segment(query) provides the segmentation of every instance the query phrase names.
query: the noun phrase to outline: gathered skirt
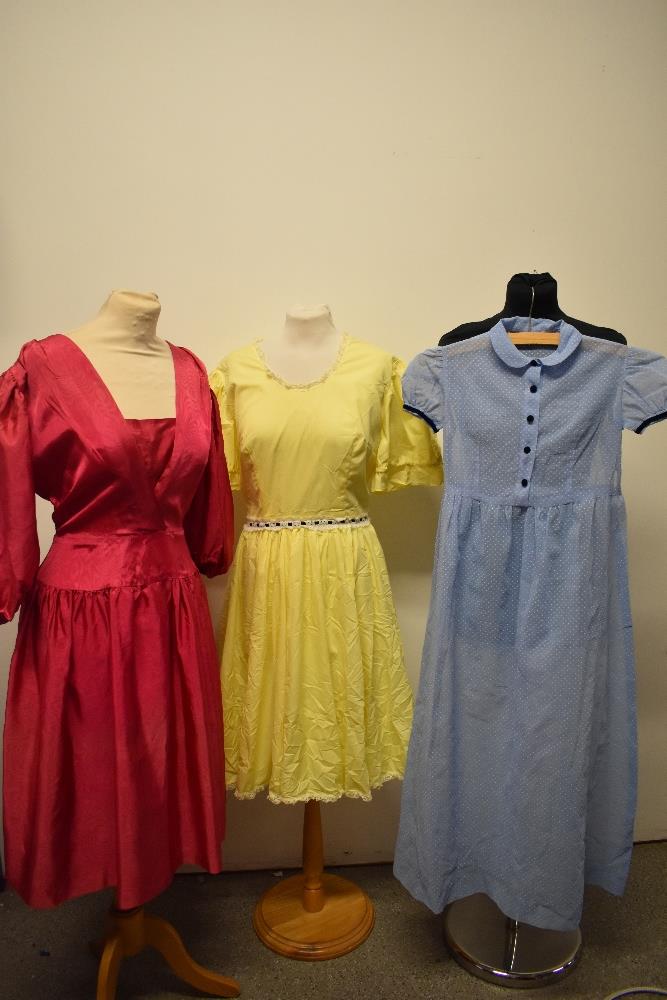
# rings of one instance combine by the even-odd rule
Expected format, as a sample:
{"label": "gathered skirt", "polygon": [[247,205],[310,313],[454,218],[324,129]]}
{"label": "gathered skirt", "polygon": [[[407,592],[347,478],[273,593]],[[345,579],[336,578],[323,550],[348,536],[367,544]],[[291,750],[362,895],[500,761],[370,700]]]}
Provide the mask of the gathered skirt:
{"label": "gathered skirt", "polygon": [[225,745],[227,785],[242,799],[265,789],[273,802],[330,801],[346,796],[370,799],[372,790],[389,779],[403,775],[412,717],[412,693],[405,671],[402,646],[384,556],[372,525],[365,524],[318,530],[305,527],[243,531],[238,545],[223,626],[222,678],[225,708]]}
{"label": "gathered skirt", "polygon": [[222,716],[217,655],[204,587],[197,572],[161,575],[142,584],[86,590],[57,587],[58,569],[51,555],[61,553],[67,543],[57,541],[21,613],[18,638],[11,666],[5,725],[4,812],[7,878],[29,904],[43,908],[103,887],[116,886],[117,905],[127,909],[147,901],[166,887],[176,869],[186,861],[213,871],[220,871],[220,846],[224,833],[224,770]]}
{"label": "gathered skirt", "polygon": [[636,737],[633,641],[627,575],[625,505],[619,495],[528,508],[483,501],[449,490],[443,501],[419,691],[404,785],[394,872],[413,896],[437,912],[455,900],[479,892],[488,894],[508,917],[547,929],[572,930],[580,921],[585,883],[594,883],[615,894],[623,892],[631,857],[636,791]]}

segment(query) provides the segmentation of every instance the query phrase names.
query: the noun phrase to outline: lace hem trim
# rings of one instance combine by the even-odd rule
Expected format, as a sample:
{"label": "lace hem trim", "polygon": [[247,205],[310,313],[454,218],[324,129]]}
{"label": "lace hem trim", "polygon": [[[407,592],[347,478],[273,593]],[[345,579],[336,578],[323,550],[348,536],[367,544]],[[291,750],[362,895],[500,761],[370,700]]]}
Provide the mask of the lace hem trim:
{"label": "lace hem trim", "polygon": [[341,518],[301,519],[279,520],[266,520],[246,519],[243,530],[252,531],[271,530],[275,531],[292,528],[305,528],[313,530],[329,530],[338,528],[342,526],[351,527],[358,527],[370,524],[368,514],[359,517]]}
{"label": "lace hem trim", "polygon": [[[371,792],[376,791],[388,781],[396,779],[401,780],[404,772],[394,771],[387,773],[371,784],[368,792],[352,791],[342,791],[332,794],[308,794],[292,797],[280,796],[270,790],[267,794],[268,800],[275,804],[299,804],[308,801],[316,801],[326,803],[332,803],[344,797],[359,799],[365,801],[371,801],[372,797]],[[239,792],[234,784],[227,784],[227,789],[233,792],[235,797],[240,800],[252,800],[259,794],[266,791],[269,785],[265,784],[249,792]]]}

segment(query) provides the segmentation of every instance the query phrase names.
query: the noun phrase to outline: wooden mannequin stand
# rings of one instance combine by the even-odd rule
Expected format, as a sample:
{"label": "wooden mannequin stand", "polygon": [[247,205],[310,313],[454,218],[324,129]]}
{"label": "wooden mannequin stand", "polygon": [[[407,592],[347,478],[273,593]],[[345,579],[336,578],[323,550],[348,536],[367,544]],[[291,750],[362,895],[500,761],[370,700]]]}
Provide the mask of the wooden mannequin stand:
{"label": "wooden mannequin stand", "polygon": [[146,914],[143,907],[123,911],[112,906],[109,915],[106,936],[99,947],[95,949],[100,957],[96,1000],[115,1000],[120,964],[123,958],[134,956],[146,948],[153,947],[161,954],[175,974],[183,981],[209,995],[216,997],[237,997],[240,992],[239,984],[235,980],[221,976],[202,967],[191,958],[174,927],[163,919]]}
{"label": "wooden mannequin stand", "polygon": [[314,800],[305,803],[303,838],[303,872],[282,881],[263,894],[255,909],[253,921],[255,930],[262,942],[279,954],[303,960],[323,960],[341,956],[353,950],[370,935],[375,917],[373,905],[367,895],[349,880],[323,872],[323,842],[320,805]]}

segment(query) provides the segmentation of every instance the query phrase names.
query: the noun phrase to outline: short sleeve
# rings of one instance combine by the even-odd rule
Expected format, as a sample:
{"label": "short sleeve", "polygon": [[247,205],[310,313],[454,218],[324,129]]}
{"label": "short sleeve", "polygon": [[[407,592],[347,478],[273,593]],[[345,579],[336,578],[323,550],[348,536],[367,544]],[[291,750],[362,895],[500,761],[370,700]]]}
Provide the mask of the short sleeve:
{"label": "short sleeve", "polygon": [[634,431],[639,434],[652,424],[667,418],[667,358],[654,352],[630,348],[627,353],[625,366],[622,401],[622,411],[623,427]]}
{"label": "short sleeve", "polygon": [[240,459],[237,436],[237,426],[235,414],[235,401],[234,386],[230,379],[227,361],[223,360],[209,375],[209,382],[218,402],[224,445],[224,450],[231,489],[237,491],[241,489],[241,480]]}
{"label": "short sleeve", "polygon": [[0,379],[0,624],[12,619],[32,585],[39,565],[39,543],[37,534],[30,423],[28,407],[28,383],[25,368],[17,361]]}
{"label": "short sleeve", "polygon": [[438,441],[427,426],[404,408],[401,381],[406,366],[398,359],[393,358],[391,377],[385,388],[382,401],[381,427],[369,485],[371,492],[391,492],[408,486],[441,484],[443,480],[442,459]]}
{"label": "short sleeve", "polygon": [[212,577],[225,572],[229,567],[233,557],[234,523],[233,502],[225,459],[219,411],[215,395],[210,392],[211,412],[211,436],[208,460],[194,497],[184,519],[184,531],[187,543],[196,566],[205,576]]}
{"label": "short sleeve", "polygon": [[444,411],[441,374],[442,350],[438,348],[431,348],[416,356],[408,366],[403,379],[403,396],[405,408],[426,422],[433,431],[441,430],[444,422]]}

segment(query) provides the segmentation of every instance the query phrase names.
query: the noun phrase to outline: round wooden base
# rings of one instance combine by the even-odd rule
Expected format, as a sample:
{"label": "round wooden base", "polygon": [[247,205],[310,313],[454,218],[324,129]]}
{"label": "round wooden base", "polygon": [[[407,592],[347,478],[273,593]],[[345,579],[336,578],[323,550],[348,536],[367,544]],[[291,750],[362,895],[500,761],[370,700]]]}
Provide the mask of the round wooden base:
{"label": "round wooden base", "polygon": [[255,909],[253,921],[255,931],[264,944],[281,955],[302,960],[323,960],[339,957],[355,949],[370,935],[375,918],[373,905],[367,895],[350,881],[334,875],[322,874],[322,884],[326,898],[323,908],[318,912],[307,912],[303,905],[304,874],[299,874],[283,880],[263,894]]}

